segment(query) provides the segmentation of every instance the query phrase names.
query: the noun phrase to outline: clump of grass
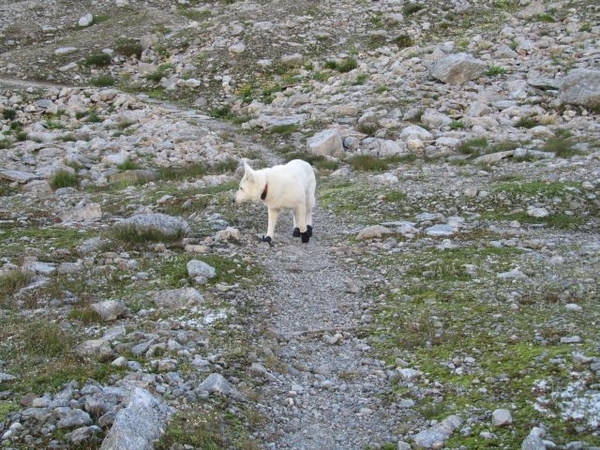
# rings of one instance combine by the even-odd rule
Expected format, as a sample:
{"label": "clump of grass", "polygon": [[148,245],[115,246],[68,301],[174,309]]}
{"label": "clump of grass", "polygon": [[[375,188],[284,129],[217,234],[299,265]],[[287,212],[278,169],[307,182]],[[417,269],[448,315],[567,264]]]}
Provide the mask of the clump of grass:
{"label": "clump of grass", "polygon": [[87,122],[96,123],[102,122],[104,120],[99,114],[97,111],[90,111],[88,115],[86,120]]}
{"label": "clump of grass", "polygon": [[539,125],[539,121],[531,117],[522,117],[516,122],[515,126],[518,128],[524,128],[529,129]]}
{"label": "clump of grass", "polygon": [[577,155],[584,153],[574,147],[575,143],[572,138],[556,137],[552,137],[547,139],[541,149],[542,151],[547,152],[553,153],[560,158],[567,159]]}
{"label": "clump of grass", "polygon": [[184,166],[161,168],[159,168],[159,177],[161,180],[172,181],[179,181],[192,178],[200,178],[204,176],[208,173],[208,168],[205,164],[201,163],[194,164],[189,164]]}
{"label": "clump of grass", "polygon": [[4,138],[0,138],[0,149],[8,149],[12,148],[13,144],[13,143],[10,139]]}
{"label": "clump of grass", "polygon": [[284,153],[284,159],[286,163],[294,159],[300,159],[306,161],[316,168],[321,170],[332,171],[339,169],[339,161],[333,159],[329,159],[324,156],[320,155],[315,155],[306,153],[294,152]]}
{"label": "clump of grass", "polygon": [[106,53],[97,53],[89,55],[85,58],[83,64],[86,66],[108,66],[111,62],[111,56]]}
{"label": "clump of grass", "polygon": [[403,12],[405,16],[409,16],[416,13],[421,10],[425,8],[425,6],[420,4],[409,2],[405,4],[403,8]]}
{"label": "clump of grass", "polygon": [[371,155],[355,155],[348,160],[349,165],[356,171],[381,172],[385,171],[388,167],[388,163],[383,159],[379,159]]}
{"label": "clump of grass", "polygon": [[270,128],[270,130],[269,130],[271,134],[276,134],[284,136],[288,136],[297,131],[299,127],[295,124],[283,124],[281,125],[276,125]]}
{"label": "clump of grass", "polygon": [[453,120],[449,125],[451,130],[457,130],[464,129],[466,126],[465,122],[461,120]]}
{"label": "clump of grass", "polygon": [[28,134],[27,132],[23,130],[20,130],[15,133],[15,139],[18,141],[22,142],[27,140],[28,138]]}
{"label": "clump of grass", "polygon": [[377,124],[377,123],[367,121],[360,123],[358,126],[358,131],[367,135],[374,135],[380,127]]}
{"label": "clump of grass", "polygon": [[128,57],[134,56],[140,57],[143,50],[142,46],[137,40],[133,39],[121,39],[117,44],[114,49],[116,53]]}
{"label": "clump of grass", "polygon": [[161,230],[146,228],[140,228],[133,225],[122,225],[114,227],[113,231],[113,236],[120,241],[131,244],[140,244],[148,242],[160,242],[167,243],[179,241],[184,237],[184,230],[180,229],[173,233],[166,233],[159,231]]}
{"label": "clump of grass", "polygon": [[502,67],[494,65],[490,65],[492,66],[489,66],[485,73],[488,76],[497,76],[506,73],[506,69]]}
{"label": "clump of grass", "polygon": [[406,48],[410,47],[414,45],[414,41],[409,36],[405,34],[400,34],[402,35],[397,36],[392,39],[392,43],[396,44],[400,49]]}
{"label": "clump of grass", "polygon": [[79,178],[77,174],[69,171],[64,170],[60,170],[54,174],[49,183],[52,189],[57,189],[67,187],[74,187],[78,186],[79,182]]}
{"label": "clump of grass", "polygon": [[210,115],[215,118],[222,119],[231,119],[234,115],[231,110],[231,106],[229,105],[225,105],[218,107],[214,108],[210,111]]}
{"label": "clump of grass", "polygon": [[69,320],[76,320],[86,325],[93,324],[101,322],[101,318],[97,311],[96,311],[90,307],[85,307],[83,308],[77,308],[70,311],[68,315]]}
{"label": "clump of grass", "polygon": [[2,114],[4,119],[9,120],[13,120],[15,119],[17,114],[16,110],[11,108],[6,108],[8,109],[4,109]]}
{"label": "clump of grass", "polygon": [[369,78],[369,74],[364,73],[357,76],[357,77],[353,84],[356,85],[361,85],[365,84],[366,80]]}
{"label": "clump of grass", "polygon": [[457,147],[457,151],[462,154],[478,156],[478,155],[482,154],[484,150],[488,147],[488,142],[486,137],[478,137],[464,141]]}
{"label": "clump of grass", "polygon": [[115,80],[113,76],[109,74],[102,74],[104,75],[99,75],[99,76],[90,80],[90,84],[97,87],[105,87],[112,86],[115,84]]}
{"label": "clump of grass", "polygon": [[25,332],[22,336],[24,351],[28,354],[46,358],[61,356],[71,352],[73,340],[72,336],[55,323],[44,321],[37,321],[26,324],[24,328]]}
{"label": "clump of grass", "polygon": [[15,270],[7,273],[0,276],[0,291],[2,294],[0,297],[0,306],[4,307],[8,307],[8,304],[4,304],[7,300],[11,299],[13,295],[21,289],[28,285],[31,279],[31,275],[19,270]]}
{"label": "clump of grass", "polygon": [[146,75],[145,78],[150,81],[157,83],[173,68],[173,64],[161,64],[155,71]]}
{"label": "clump of grass", "polygon": [[336,70],[342,73],[346,73],[357,68],[358,67],[358,63],[356,59],[351,57],[349,57],[338,61],[330,60],[325,63],[325,68],[332,70]]}
{"label": "clump of grass", "polygon": [[140,165],[129,159],[126,159],[125,161],[120,164],[116,165],[118,169],[123,171],[128,170],[135,170],[140,168]]}

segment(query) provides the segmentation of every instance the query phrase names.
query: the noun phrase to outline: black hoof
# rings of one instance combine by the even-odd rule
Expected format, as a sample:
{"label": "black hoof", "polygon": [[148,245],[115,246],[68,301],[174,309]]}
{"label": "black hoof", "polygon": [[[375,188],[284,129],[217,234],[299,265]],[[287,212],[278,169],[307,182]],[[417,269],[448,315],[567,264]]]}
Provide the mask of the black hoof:
{"label": "black hoof", "polygon": [[273,246],[272,240],[270,236],[261,236],[263,237],[259,238],[259,242],[267,242],[271,248],[272,245]]}
{"label": "black hoof", "polygon": [[300,229],[297,227],[293,229],[293,233],[292,236],[295,237],[299,237],[301,236]]}
{"label": "black hoof", "polygon": [[310,235],[308,229],[305,233],[301,233],[301,242],[304,243],[308,243],[310,238]]}
{"label": "black hoof", "polygon": [[307,233],[309,237],[312,237],[313,233],[313,227],[311,225],[307,225],[307,228],[306,235]]}

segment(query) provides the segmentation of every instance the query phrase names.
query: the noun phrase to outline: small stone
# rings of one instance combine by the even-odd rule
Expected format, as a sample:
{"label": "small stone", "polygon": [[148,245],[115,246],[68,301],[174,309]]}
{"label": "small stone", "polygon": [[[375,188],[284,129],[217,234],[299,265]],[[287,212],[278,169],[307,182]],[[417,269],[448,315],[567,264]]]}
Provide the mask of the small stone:
{"label": "small stone", "polygon": [[513,423],[513,419],[510,411],[506,409],[496,409],[492,414],[492,424],[497,427],[507,426]]}

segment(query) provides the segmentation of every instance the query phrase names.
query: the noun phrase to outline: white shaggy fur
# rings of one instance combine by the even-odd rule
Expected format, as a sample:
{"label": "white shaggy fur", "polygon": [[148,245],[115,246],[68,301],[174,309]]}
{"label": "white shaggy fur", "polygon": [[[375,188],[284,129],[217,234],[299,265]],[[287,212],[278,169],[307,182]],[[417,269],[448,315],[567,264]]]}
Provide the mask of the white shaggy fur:
{"label": "white shaggy fur", "polygon": [[244,161],[244,168],[245,172],[235,196],[235,203],[261,200],[268,208],[268,225],[267,232],[263,239],[269,243],[274,236],[275,228],[281,210],[289,210],[293,214],[294,236],[300,236],[303,242],[307,242],[312,234],[312,211],[315,204],[315,196],[316,180],[312,166],[303,160],[295,159],[284,165],[277,165],[270,168],[254,170]]}

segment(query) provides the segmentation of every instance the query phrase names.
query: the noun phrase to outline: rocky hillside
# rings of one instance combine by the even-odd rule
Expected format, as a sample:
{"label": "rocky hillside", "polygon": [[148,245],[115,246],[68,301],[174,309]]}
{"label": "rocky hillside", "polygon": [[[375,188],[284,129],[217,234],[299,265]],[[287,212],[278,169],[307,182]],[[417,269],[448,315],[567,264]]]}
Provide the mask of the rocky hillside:
{"label": "rocky hillside", "polygon": [[[592,449],[600,447],[599,217],[600,203],[600,7],[595,1],[308,1],[28,1],[0,2],[0,448],[175,449],[210,448],[261,449]],[[318,177],[315,236],[307,246],[291,236],[291,220],[282,217],[273,248],[256,239],[266,231],[266,211],[263,205],[232,205],[243,157],[259,168],[299,157],[312,162]]]}

